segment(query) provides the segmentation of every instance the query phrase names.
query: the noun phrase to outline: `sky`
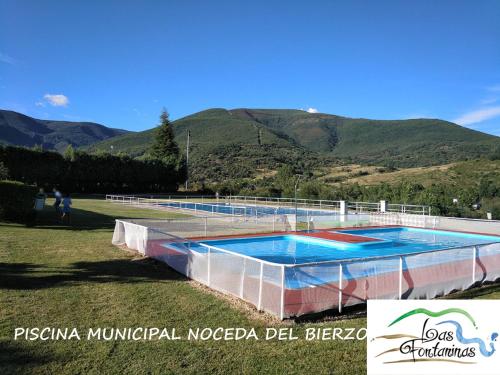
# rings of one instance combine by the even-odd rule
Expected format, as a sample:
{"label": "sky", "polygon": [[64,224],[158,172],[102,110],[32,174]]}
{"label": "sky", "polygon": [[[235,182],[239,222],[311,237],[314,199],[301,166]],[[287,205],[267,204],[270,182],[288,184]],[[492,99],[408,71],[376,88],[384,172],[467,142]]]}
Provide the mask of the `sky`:
{"label": "sky", "polygon": [[292,108],[346,116],[379,119],[438,118],[500,136],[500,0],[332,1],[259,1],[218,1],[92,0],[56,1],[0,0],[0,108],[13,110],[38,118],[97,122],[108,126],[138,131],[154,127],[164,106],[175,119],[209,108]]}

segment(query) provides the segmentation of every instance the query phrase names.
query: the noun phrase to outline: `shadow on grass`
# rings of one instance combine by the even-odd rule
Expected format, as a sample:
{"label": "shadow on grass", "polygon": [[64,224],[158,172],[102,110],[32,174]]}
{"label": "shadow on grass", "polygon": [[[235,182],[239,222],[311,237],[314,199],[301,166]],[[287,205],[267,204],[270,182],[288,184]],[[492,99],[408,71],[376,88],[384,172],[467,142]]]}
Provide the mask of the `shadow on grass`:
{"label": "shadow on grass", "polygon": [[[72,208],[71,217],[71,224],[69,225],[62,223],[60,214],[58,214],[52,207],[47,207],[37,215],[36,223],[32,227],[37,228],[59,230],[85,230],[108,229],[113,229],[115,224],[115,219],[134,219],[130,216],[110,215],[77,208]],[[16,223],[0,222],[0,226],[4,225],[8,226]]]}
{"label": "shadow on grass", "polygon": [[92,262],[77,262],[68,267],[49,267],[28,263],[0,263],[0,289],[27,290],[39,289],[87,283],[137,283],[173,280],[184,281],[188,279],[163,263],[147,258],[136,260],[120,259]]}
{"label": "shadow on grass", "polygon": [[[62,223],[60,215],[52,210],[46,209],[38,213],[35,224],[33,225],[29,225],[29,227],[55,230],[84,230],[107,229],[113,229],[115,224],[115,219],[120,219],[120,216],[110,216],[92,211],[80,209],[72,209],[70,225]],[[16,224],[15,222],[0,222],[0,226],[8,226]]]}
{"label": "shadow on grass", "polygon": [[0,342],[0,368],[3,374],[12,373],[22,373],[21,369],[26,369],[50,362],[54,360],[52,356],[46,353],[42,354],[37,354],[32,350],[23,347],[13,341],[5,342]]}
{"label": "shadow on grass", "polygon": [[496,282],[487,282],[482,286],[475,286],[471,288],[464,291],[459,291],[448,295],[443,298],[450,299],[471,299],[496,293],[500,293],[500,284],[498,279]]}
{"label": "shadow on grass", "polygon": [[53,210],[44,210],[39,213],[36,224],[36,227],[41,228],[55,229],[74,230],[110,229],[114,227],[116,217],[95,212],[96,211],[90,211],[77,208],[73,208],[71,214],[71,225],[63,225],[59,215]]}
{"label": "shadow on grass", "polygon": [[338,313],[338,309],[331,309],[316,313],[312,313],[297,317],[293,319],[294,322],[300,324],[310,323],[325,322],[343,320],[341,321],[356,319],[366,317],[367,314],[366,303],[356,305],[343,307],[342,313]]}

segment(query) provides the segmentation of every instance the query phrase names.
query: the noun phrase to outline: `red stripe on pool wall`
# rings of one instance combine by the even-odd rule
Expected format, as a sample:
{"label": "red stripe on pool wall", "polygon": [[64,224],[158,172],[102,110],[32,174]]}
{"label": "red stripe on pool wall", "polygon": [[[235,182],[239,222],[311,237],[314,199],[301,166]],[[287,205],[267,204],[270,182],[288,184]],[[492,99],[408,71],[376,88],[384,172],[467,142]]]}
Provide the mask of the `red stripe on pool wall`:
{"label": "red stripe on pool wall", "polygon": [[[360,242],[381,241],[376,239],[348,234],[338,233],[331,233],[330,231],[344,230],[363,229],[392,228],[403,227],[398,225],[390,225],[386,226],[374,225],[375,226],[355,227],[339,227],[323,229],[310,233],[298,231],[286,231],[266,232],[260,233],[238,234],[211,236],[200,236],[186,237],[186,239],[197,241],[222,239],[239,238],[245,238],[269,236],[292,235],[296,235],[309,236],[333,240],[345,242]],[[331,238],[321,237],[323,233],[327,236],[337,236],[336,238],[330,237]],[[341,240],[339,236],[346,237]]]}
{"label": "red stripe on pool wall", "polygon": [[380,241],[380,239],[373,238],[341,233],[334,233],[327,231],[319,231],[321,232],[307,233],[300,233],[300,235],[311,237],[324,239],[343,242],[350,243],[354,243],[371,242]]}

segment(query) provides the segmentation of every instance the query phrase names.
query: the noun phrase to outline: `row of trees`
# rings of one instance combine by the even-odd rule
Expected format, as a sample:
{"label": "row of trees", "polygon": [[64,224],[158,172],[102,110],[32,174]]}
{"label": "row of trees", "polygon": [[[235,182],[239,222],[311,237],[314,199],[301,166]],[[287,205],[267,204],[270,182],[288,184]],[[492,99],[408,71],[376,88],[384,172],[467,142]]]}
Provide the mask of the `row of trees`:
{"label": "row of trees", "polygon": [[147,192],[174,191],[184,179],[184,168],[179,165],[166,164],[162,160],[156,159],[137,160],[126,156],[115,156],[108,154],[102,154],[96,155],[75,151],[71,158],[66,158],[58,153],[49,151],[41,151],[9,146],[10,147],[0,147],[0,161],[7,167],[9,180],[10,179],[46,188],[58,186],[62,189],[74,192],[101,193],[120,192]]}
{"label": "row of trees", "polygon": [[73,150],[70,146],[63,155],[56,152],[8,146],[0,148],[0,162],[8,175],[8,178],[48,189],[57,186],[62,189],[73,192],[98,193],[164,192],[177,190],[178,186],[185,180],[186,172],[184,160],[180,157],[178,148],[175,143],[167,112],[164,110],[161,116],[161,121],[155,141],[152,147],[150,155],[141,160],[135,159],[125,155],[116,156],[108,154],[90,154]]}
{"label": "row of trees", "polygon": [[[485,217],[485,211],[492,212],[493,218],[500,219],[500,183],[499,179],[482,178],[477,185],[465,187],[440,182],[427,186],[409,181],[392,184],[383,183],[375,185],[361,185],[355,183],[332,186],[319,181],[306,171],[289,166],[283,166],[274,177],[260,180],[248,179],[233,180],[216,185],[213,189],[223,194],[232,194],[266,196],[283,197],[294,197],[294,185],[298,173],[302,175],[297,194],[299,198],[332,200],[365,201],[375,202],[383,199],[394,203],[419,204],[431,206],[433,214],[449,216],[468,217]],[[459,203],[453,203],[456,197]]]}

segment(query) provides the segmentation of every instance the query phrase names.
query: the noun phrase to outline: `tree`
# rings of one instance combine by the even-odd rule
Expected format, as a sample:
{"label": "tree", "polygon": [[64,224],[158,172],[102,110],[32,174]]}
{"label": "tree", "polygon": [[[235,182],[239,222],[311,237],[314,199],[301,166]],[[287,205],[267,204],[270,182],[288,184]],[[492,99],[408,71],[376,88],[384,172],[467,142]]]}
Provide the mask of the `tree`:
{"label": "tree", "polygon": [[158,159],[171,162],[173,161],[177,161],[179,157],[179,148],[177,144],[174,139],[174,133],[171,124],[169,120],[169,114],[164,108],[160,116],[160,123],[157,129],[155,139],[151,148],[150,153],[152,157]]}
{"label": "tree", "polygon": [[277,186],[282,192],[282,196],[288,197],[292,197],[294,194],[294,186],[296,178],[295,176],[297,172],[293,165],[285,164],[279,168],[276,175],[275,180]]}
{"label": "tree", "polygon": [[497,146],[492,152],[490,155],[489,159],[493,161],[497,160],[500,160],[500,146]]}
{"label": "tree", "polygon": [[0,161],[0,180],[4,180],[8,178],[8,170],[4,163]]}
{"label": "tree", "polygon": [[69,144],[65,150],[64,153],[64,159],[65,159],[69,161],[74,161],[75,159],[75,152],[71,144]]}

